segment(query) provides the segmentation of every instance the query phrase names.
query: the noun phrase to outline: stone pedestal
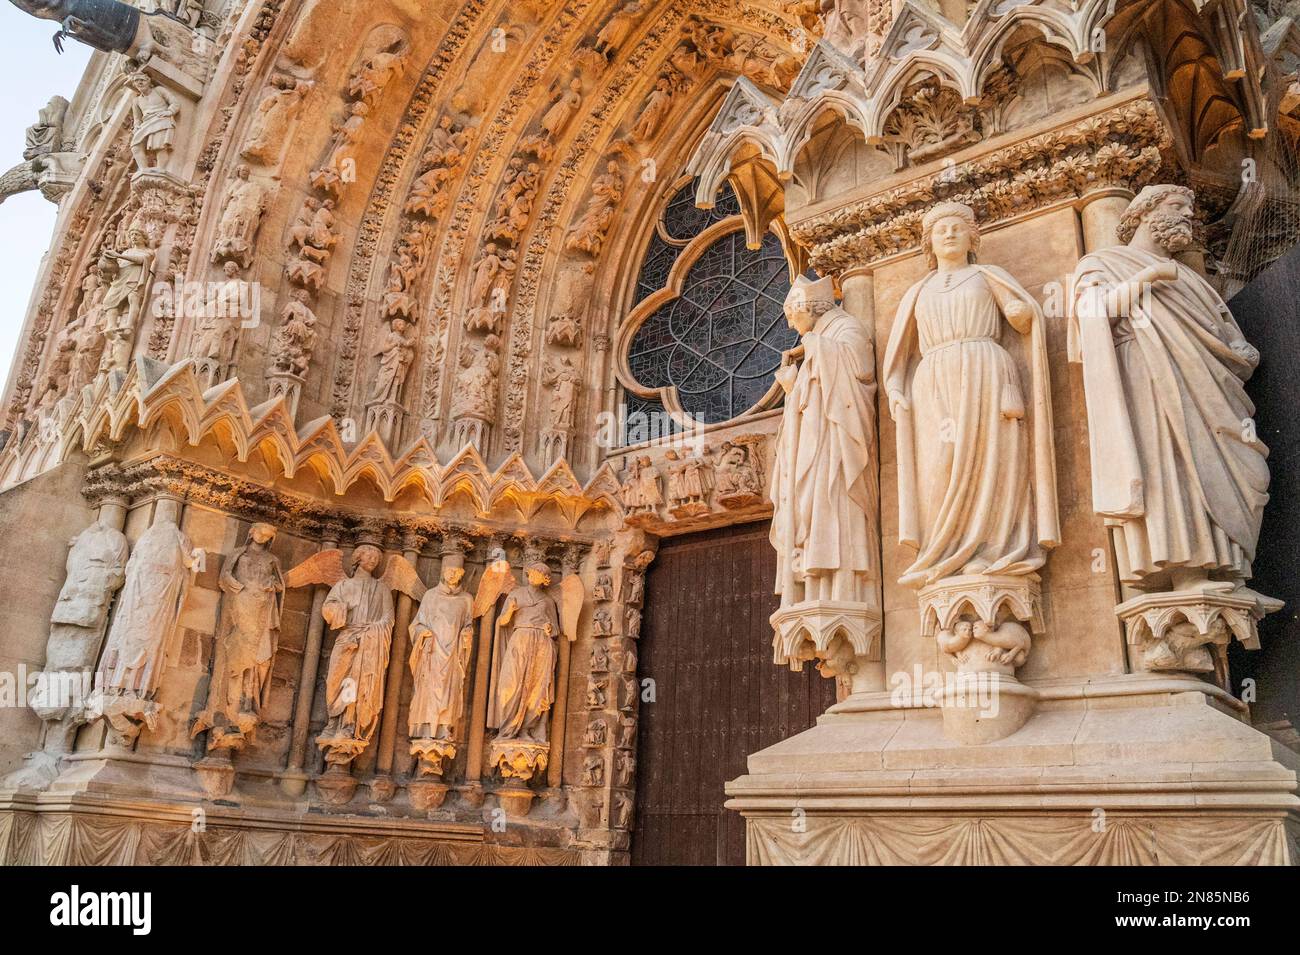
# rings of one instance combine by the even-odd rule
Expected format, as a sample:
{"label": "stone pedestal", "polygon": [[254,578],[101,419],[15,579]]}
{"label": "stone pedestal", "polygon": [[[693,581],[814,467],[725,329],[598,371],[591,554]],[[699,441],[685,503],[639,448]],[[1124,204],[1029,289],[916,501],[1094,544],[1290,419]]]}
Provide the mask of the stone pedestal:
{"label": "stone pedestal", "polygon": [[235,780],[235,771],[228,749],[217,754],[211,755],[193,764],[195,772],[204,791],[212,798],[221,798],[231,794]]}
{"label": "stone pedestal", "polygon": [[412,807],[419,811],[429,811],[438,809],[443,805],[450,787],[438,777],[429,777],[411,781],[408,785],[408,791]]}
{"label": "stone pedestal", "polygon": [[874,680],[881,658],[880,638],[882,622],[879,610],[864,603],[837,601],[810,600],[779,609],[769,618],[773,628],[774,663],[800,671],[805,661],[816,660],[819,671],[825,676],[836,677],[856,691],[880,688]]}
{"label": "stone pedestal", "polygon": [[358,781],[351,774],[347,765],[330,764],[326,772],[316,779],[315,783],[317,791],[323,801],[332,805],[343,805],[350,801],[356,792]]}
{"label": "stone pedestal", "polygon": [[858,694],[830,709],[813,728],[749,757],[747,774],[727,784],[728,807],[746,816],[749,864],[802,864],[1241,864],[1300,864],[1299,756],[1249,725],[1244,706],[1202,680],[1134,675],[1084,683],[1048,682],[1033,687],[1040,697],[1036,711],[1016,734],[981,746],[963,745],[945,733],[946,711],[894,693]]}
{"label": "stone pedestal", "polygon": [[935,638],[939,649],[956,663],[956,673],[946,674],[941,701],[945,733],[954,741],[969,745],[982,744],[1009,736],[1019,730],[1032,715],[1039,693],[1016,680],[1015,671],[1025,662],[1032,645],[1031,633],[1038,637],[1044,632],[1039,578],[1034,575],[968,575],[944,579],[918,591],[923,636]]}
{"label": "stone pedestal", "polygon": [[1123,623],[1134,667],[1150,671],[1171,671],[1204,674],[1228,690],[1227,646],[1235,638],[1247,649],[1260,649],[1257,624],[1266,614],[1280,610],[1284,602],[1260,594],[1245,587],[1209,584],[1196,589],[1140,595],[1119,605],[1115,610]]}

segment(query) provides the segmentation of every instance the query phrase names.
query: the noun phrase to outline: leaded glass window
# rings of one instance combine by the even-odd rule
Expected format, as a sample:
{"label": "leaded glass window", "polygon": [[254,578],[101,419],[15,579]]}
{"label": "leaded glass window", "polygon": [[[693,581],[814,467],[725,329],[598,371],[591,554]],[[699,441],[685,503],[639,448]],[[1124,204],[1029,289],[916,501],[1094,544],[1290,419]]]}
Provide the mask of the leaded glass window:
{"label": "leaded glass window", "polygon": [[[769,395],[783,352],[797,345],[798,335],[784,322],[783,303],[790,286],[787,263],[778,237],[768,232],[758,250],[747,249],[734,194],[726,188],[711,211],[694,207],[692,184],[686,184],[668,202],[644,258],[635,295],[636,304],[670,285],[675,266],[684,255],[689,263],[676,294],[646,315],[632,317],[638,324],[626,346],[626,367],[642,390],[673,389],[678,404],[696,423],[715,424],[734,419],[754,409]],[[627,391],[628,414],[664,412],[662,401]],[[733,223],[734,230],[715,230],[701,240],[699,235],[719,223]],[[637,443],[638,437],[630,427],[625,437],[629,443]]]}

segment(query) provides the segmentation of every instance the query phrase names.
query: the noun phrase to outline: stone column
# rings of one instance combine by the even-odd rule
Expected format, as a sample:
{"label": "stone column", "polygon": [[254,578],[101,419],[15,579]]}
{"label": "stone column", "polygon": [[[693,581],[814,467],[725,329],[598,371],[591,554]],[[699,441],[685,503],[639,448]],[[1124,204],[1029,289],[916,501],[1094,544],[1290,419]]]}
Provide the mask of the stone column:
{"label": "stone column", "polygon": [[[559,788],[563,781],[563,765],[565,749],[567,716],[572,650],[570,638],[576,638],[576,634],[561,633],[556,641],[559,654],[555,701],[552,708],[551,747],[547,781],[549,786]],[[564,553],[562,575],[566,577],[580,573],[581,553],[576,546],[570,545]]]}
{"label": "stone column", "polygon": [[[305,792],[308,774],[304,771],[316,681],[319,666],[325,626],[322,609],[329,587],[317,586],[314,590],[308,628],[301,665],[298,690],[292,725],[290,754],[287,767],[281,778],[280,783],[285,792],[293,796],[300,796]],[[337,533],[328,533],[321,541],[320,551],[338,548]]]}
{"label": "stone column", "polygon": [[1080,200],[1078,206],[1081,223],[1084,254],[1119,244],[1116,231],[1121,217],[1133,197],[1132,190],[1119,186],[1109,186],[1090,192]]}
{"label": "stone column", "polygon": [[[469,790],[466,795],[471,804],[481,805],[482,799],[481,779],[484,747],[485,743],[487,710],[496,608],[495,604],[491,607],[486,608],[480,618],[474,660],[474,670],[465,777]],[[493,553],[499,551],[504,555],[503,540],[494,537],[489,544],[484,573],[490,570]]]}
{"label": "stone column", "polygon": [[[413,600],[402,592],[397,598],[395,625],[390,650],[385,686],[384,701],[379,732],[375,776],[370,784],[373,798],[379,802],[386,802],[394,796],[395,788],[392,773],[395,757],[400,700],[409,641],[409,629],[414,610]],[[426,540],[419,534],[407,533],[402,539],[403,557],[415,567]]]}

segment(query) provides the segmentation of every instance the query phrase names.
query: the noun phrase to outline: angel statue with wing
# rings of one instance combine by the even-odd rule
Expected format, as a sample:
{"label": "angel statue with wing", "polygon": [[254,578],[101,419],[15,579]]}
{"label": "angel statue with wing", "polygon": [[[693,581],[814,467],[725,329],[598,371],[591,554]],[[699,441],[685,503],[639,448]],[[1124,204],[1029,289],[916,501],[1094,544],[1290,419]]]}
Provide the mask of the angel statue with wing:
{"label": "angel statue with wing", "polygon": [[383,551],[371,544],[360,544],[352,554],[354,573],[347,576],[341,550],[322,551],[288,573],[285,586],[293,588],[316,584],[331,586],[322,608],[323,619],[330,628],[339,631],[330,654],[325,689],[328,721],[317,741],[333,771],[343,771],[367,747],[379,723],[395,616],[392,592],[396,589],[419,601],[425,590],[414,568],[400,555],[392,555],[382,576],[374,576],[384,559]]}

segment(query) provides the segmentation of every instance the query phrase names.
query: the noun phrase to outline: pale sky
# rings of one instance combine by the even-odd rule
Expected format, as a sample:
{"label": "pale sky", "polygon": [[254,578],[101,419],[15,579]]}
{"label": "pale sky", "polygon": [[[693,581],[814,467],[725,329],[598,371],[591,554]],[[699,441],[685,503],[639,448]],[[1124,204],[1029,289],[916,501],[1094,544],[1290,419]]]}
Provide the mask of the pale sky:
{"label": "pale sky", "polygon": [[[25,129],[36,121],[39,111],[56,92],[71,100],[93,50],[74,41],[65,42],[63,56],[57,55],[51,39],[59,27],[54,22],[32,18],[7,2],[0,0],[0,174],[22,161]],[[7,378],[39,265],[51,242],[57,208],[35,191],[14,196],[0,204],[0,384]]]}

